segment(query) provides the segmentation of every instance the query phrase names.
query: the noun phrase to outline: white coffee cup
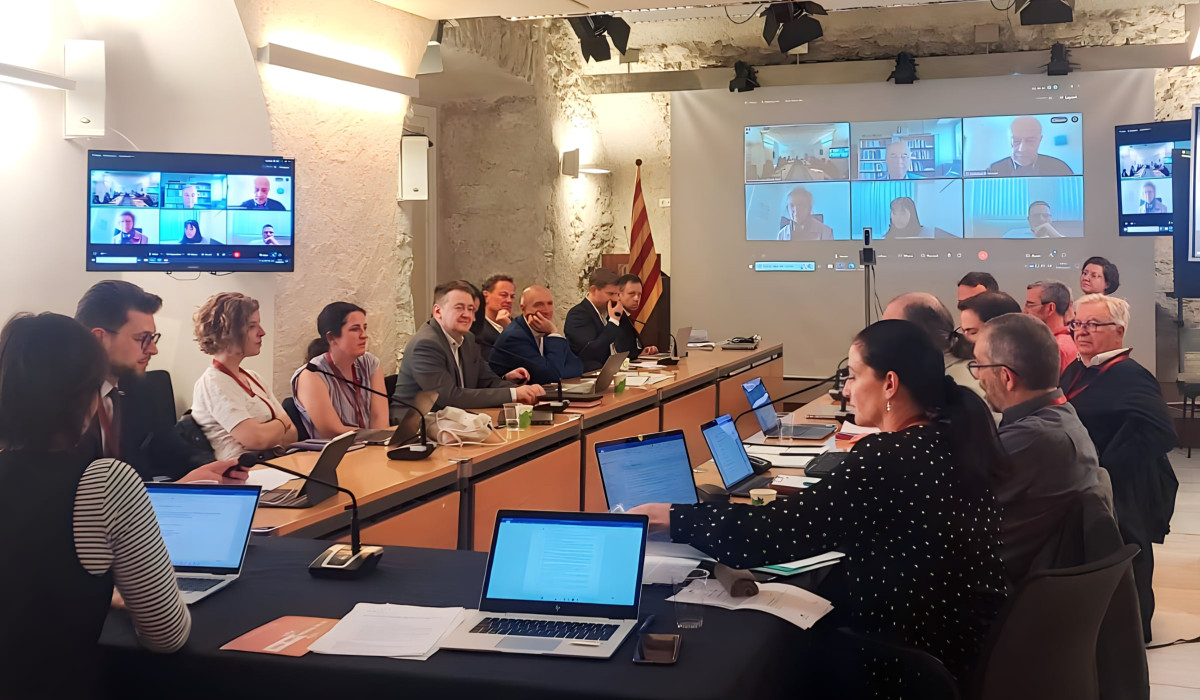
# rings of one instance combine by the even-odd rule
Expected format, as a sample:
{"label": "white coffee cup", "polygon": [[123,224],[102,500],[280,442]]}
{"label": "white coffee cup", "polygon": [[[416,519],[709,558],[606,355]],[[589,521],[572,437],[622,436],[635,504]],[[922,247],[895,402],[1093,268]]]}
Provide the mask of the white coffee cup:
{"label": "white coffee cup", "polygon": [[751,505],[765,505],[774,501],[777,496],[777,492],[773,489],[763,488],[751,489],[749,493]]}

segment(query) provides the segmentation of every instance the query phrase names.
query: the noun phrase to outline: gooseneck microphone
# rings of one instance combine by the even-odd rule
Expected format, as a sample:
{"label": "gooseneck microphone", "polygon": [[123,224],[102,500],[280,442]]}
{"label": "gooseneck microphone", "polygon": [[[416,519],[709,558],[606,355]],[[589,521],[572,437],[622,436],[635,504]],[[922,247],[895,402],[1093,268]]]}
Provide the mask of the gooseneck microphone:
{"label": "gooseneck microphone", "polygon": [[[374,546],[361,547],[359,515],[357,501],[353,492],[334,483],[303,474],[267,461],[263,453],[243,453],[238,459],[238,466],[245,468],[261,465],[276,469],[292,476],[319,484],[346,494],[351,498],[350,544],[336,544],[323,551],[309,566],[309,571],[312,576],[320,578],[345,579],[358,579],[368,574],[376,568],[383,553],[382,547]],[[264,453],[273,457],[273,452]]]}
{"label": "gooseneck microphone", "polygon": [[427,436],[424,412],[413,404],[376,390],[369,386],[361,384],[320,368],[309,361],[304,368],[308,371],[328,376],[347,384],[385,398],[391,403],[397,404],[415,411],[419,419],[418,432],[419,444],[408,444],[396,446],[389,445],[386,456],[390,459],[401,461],[413,461],[423,459],[432,455],[437,446],[436,442],[429,441]]}

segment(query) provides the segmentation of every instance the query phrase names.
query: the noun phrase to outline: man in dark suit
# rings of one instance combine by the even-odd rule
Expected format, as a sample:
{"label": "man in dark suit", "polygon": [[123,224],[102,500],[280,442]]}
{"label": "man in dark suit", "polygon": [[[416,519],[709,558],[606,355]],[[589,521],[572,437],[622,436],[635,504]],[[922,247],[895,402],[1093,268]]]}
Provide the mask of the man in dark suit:
{"label": "man in dark suit", "polygon": [[81,443],[81,449],[93,458],[112,457],[128,463],[146,480],[163,478],[182,481],[215,480],[225,483],[240,483],[246,480],[247,472],[239,467],[225,477],[224,472],[237,465],[235,459],[205,463],[206,455],[190,447],[176,431],[174,407],[157,403],[150,383],[144,377],[149,360],[158,352],[156,344],[159,338],[153,316],[161,307],[161,299],[128,282],[108,280],[97,283],[84,294],[77,307],[75,318],[99,339],[109,359],[109,374],[101,389],[97,413]]}
{"label": "man in dark suit", "polygon": [[523,366],[530,373],[531,381],[537,384],[553,384],[561,379],[581,376],[583,369],[582,363],[571,350],[565,337],[558,332],[553,320],[554,312],[552,293],[547,287],[534,285],[523,291],[520,302],[521,313],[499,336],[489,363],[494,371],[501,374]]}
{"label": "man in dark suit", "polygon": [[511,313],[515,294],[515,284],[510,276],[496,273],[484,281],[482,289],[483,303],[484,308],[478,315],[471,329],[484,361],[489,361],[491,350],[500,334],[512,321]]}
{"label": "man in dark suit", "polygon": [[589,277],[589,290],[586,298],[568,312],[565,323],[565,333],[571,349],[582,362],[585,372],[601,368],[610,355],[618,351],[616,344],[620,337],[620,327],[625,311],[619,300],[618,274],[606,268],[597,268]]}
{"label": "man in dark suit", "polygon": [[439,409],[450,406],[466,409],[496,407],[508,402],[534,403],[546,392],[538,385],[515,385],[529,379],[529,372],[518,367],[500,378],[484,362],[470,329],[475,315],[474,293],[469,285],[459,280],[440,284],[434,291],[433,317],[417,331],[406,347],[399,372],[394,397],[410,403],[420,391],[435,390],[439,395],[434,408]]}
{"label": "man in dark suit", "polygon": [[626,313],[621,318],[620,338],[616,344],[616,351],[621,352],[628,352],[630,359],[636,359],[640,354],[653,355],[658,353],[657,345],[644,346],[633,320],[641,306],[643,287],[643,283],[637,275],[627,274],[618,278],[619,300]]}

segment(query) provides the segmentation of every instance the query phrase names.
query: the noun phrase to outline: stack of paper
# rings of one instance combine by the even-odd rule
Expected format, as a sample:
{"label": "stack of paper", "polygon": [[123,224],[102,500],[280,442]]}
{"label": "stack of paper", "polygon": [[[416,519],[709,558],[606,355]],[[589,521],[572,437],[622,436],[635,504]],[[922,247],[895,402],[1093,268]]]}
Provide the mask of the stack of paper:
{"label": "stack of paper", "polygon": [[309,647],[312,652],[326,654],[388,657],[425,660],[438,650],[440,641],[461,623],[466,612],[462,607],[439,608],[386,604],[359,603],[327,633]]}
{"label": "stack of paper", "polygon": [[829,601],[798,587],[785,584],[767,583],[758,585],[759,593],[750,597],[734,598],[719,584],[711,582],[701,587],[695,584],[668,599],[718,607],[730,610],[755,610],[774,615],[790,622],[803,629],[807,629],[834,608]]}
{"label": "stack of paper", "polygon": [[756,570],[784,576],[790,576],[835,564],[845,556],[842,552],[831,551],[824,554],[784,564],[770,565],[757,568]]}
{"label": "stack of paper", "polygon": [[806,488],[820,481],[820,479],[815,477],[808,477],[789,474],[780,475],[774,476],[769,488],[776,488],[780,487],[797,490]]}
{"label": "stack of paper", "polygon": [[625,379],[627,387],[639,387],[652,385],[670,379],[672,375],[657,373],[645,374],[627,375]]}
{"label": "stack of paper", "polygon": [[880,432],[880,429],[876,427],[867,427],[859,426],[849,421],[844,421],[837,433],[838,439],[846,439],[862,435]]}
{"label": "stack of paper", "polygon": [[281,486],[285,483],[296,478],[279,470],[267,467],[252,469],[248,474],[247,485],[257,485],[261,487],[263,492],[269,491],[277,488]]}

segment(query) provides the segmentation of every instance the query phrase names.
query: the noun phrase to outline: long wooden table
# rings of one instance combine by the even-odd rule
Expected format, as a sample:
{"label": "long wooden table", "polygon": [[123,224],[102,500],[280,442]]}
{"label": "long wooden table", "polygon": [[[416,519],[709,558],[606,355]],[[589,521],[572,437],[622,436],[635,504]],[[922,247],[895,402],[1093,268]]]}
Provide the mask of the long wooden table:
{"label": "long wooden table", "polygon": [[[364,540],[373,544],[488,550],[496,511],[507,508],[598,511],[607,509],[594,452],[595,442],[670,429],[684,430],[692,463],[701,464],[711,458],[698,427],[722,413],[736,414],[749,408],[740,384],[760,376],[773,396],[780,396],[783,384],[782,345],[762,345],[755,351],[693,351],[677,365],[663,370],[673,377],[647,387],[631,387],[619,394],[607,393],[599,406],[576,409],[557,415],[553,426],[534,426],[517,431],[497,430],[488,445],[440,446],[429,458],[417,461],[388,461],[385,447],[367,447],[348,453],[338,469],[339,484],[354,492],[358,500]],[[317,506],[301,509],[260,508],[254,519],[254,528],[274,534],[310,537],[345,537],[349,521],[349,497],[340,493]],[[315,464],[317,453],[300,453],[276,459],[280,465],[307,474]],[[753,420],[742,420],[741,430],[753,433]],[[494,425],[502,425],[498,409],[491,409]]]}

